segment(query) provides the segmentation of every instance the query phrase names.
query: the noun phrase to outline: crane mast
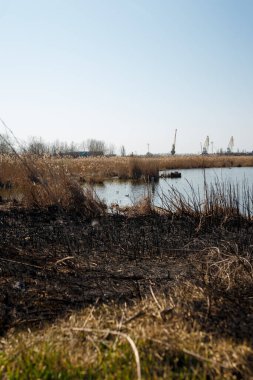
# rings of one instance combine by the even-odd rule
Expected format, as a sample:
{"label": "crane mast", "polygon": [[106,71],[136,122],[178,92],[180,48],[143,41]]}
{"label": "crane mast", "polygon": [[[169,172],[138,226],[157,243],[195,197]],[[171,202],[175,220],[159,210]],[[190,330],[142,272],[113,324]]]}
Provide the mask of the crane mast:
{"label": "crane mast", "polygon": [[171,154],[174,155],[175,153],[176,138],[177,133],[177,129],[175,129],[175,131],[174,140],[172,145]]}
{"label": "crane mast", "polygon": [[232,135],[231,137],[227,148],[227,152],[228,154],[232,153],[232,152],[234,145],[234,139]]}
{"label": "crane mast", "polygon": [[209,146],[209,136],[207,136],[205,142],[203,146],[202,154],[204,155],[208,154]]}

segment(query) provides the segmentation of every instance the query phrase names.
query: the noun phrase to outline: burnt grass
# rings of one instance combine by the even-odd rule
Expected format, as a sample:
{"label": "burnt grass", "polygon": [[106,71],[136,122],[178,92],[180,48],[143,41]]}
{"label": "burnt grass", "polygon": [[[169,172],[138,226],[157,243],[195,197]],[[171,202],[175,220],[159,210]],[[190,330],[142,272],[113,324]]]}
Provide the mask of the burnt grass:
{"label": "burnt grass", "polygon": [[94,219],[85,217],[81,212],[64,210],[56,206],[44,209],[31,209],[13,208],[0,210],[0,227],[1,231],[0,250],[0,334],[4,335],[10,328],[25,328],[29,326],[40,326],[88,305],[103,302],[130,302],[150,296],[150,284],[157,295],[169,294],[173,288],[183,286],[187,281],[202,288],[208,300],[187,302],[187,295],[181,302],[185,307],[186,317],[196,319],[204,329],[214,333],[233,337],[239,341],[249,340],[252,344],[253,330],[253,289],[252,280],[242,278],[228,289],[212,281],[212,277],[205,279],[210,247],[227,247],[228,241],[230,250],[235,248],[242,256],[247,254],[247,259],[252,261],[253,233],[253,222],[242,218],[230,218],[225,221],[222,217],[214,219],[204,218],[200,224],[199,219],[189,215],[171,216],[153,214],[142,216],[129,217],[121,215],[105,215]]}

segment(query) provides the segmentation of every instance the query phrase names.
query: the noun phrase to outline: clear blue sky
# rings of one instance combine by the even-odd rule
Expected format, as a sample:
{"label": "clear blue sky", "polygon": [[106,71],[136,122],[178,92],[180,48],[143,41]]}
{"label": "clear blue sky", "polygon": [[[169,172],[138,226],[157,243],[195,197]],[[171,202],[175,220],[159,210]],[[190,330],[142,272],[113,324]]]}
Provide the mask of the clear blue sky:
{"label": "clear blue sky", "polygon": [[235,148],[253,151],[253,0],[46,0],[0,0],[0,116],[20,139],[26,139],[30,136],[40,136],[45,140],[79,141],[94,137],[119,146],[123,144],[128,152],[146,153],[149,142],[151,152],[169,152],[173,141],[174,131],[178,129],[176,149],[178,153],[197,153],[208,134],[215,150],[221,147],[225,150],[232,134],[235,140]]}

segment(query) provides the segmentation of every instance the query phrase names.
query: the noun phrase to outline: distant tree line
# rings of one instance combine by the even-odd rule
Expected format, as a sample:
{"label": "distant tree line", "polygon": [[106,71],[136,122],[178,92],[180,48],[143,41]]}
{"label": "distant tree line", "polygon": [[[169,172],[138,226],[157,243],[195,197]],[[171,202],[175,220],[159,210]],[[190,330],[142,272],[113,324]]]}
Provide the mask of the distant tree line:
{"label": "distant tree line", "polygon": [[[21,153],[27,153],[37,155],[52,155],[52,156],[71,153],[76,152],[99,152],[105,155],[113,155],[116,153],[116,149],[115,145],[111,144],[107,145],[104,141],[95,139],[91,139],[85,140],[79,143],[73,142],[68,143],[57,140],[51,143],[47,143],[40,137],[31,137],[27,142],[20,144],[19,142],[15,141],[5,134],[0,134],[0,154],[12,154],[16,152]],[[126,154],[125,147],[121,146],[120,150],[120,154],[125,157]]]}

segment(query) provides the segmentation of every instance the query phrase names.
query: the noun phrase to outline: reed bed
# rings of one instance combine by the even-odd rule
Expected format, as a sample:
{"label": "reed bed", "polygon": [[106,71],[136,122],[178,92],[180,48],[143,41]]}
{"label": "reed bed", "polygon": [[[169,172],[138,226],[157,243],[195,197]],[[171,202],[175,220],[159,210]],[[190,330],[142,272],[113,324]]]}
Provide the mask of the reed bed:
{"label": "reed bed", "polygon": [[[10,156],[1,156],[0,163],[0,182],[3,184],[2,199],[10,200],[16,204],[28,208],[36,207],[39,208],[54,206],[65,208],[75,209],[86,213],[87,217],[99,215],[104,212],[106,208],[105,204],[98,199],[90,187],[83,189],[80,183],[69,170],[63,161],[58,161],[52,160],[47,157],[43,159],[33,155],[16,155]],[[7,192],[6,185],[6,184],[9,184]]]}
{"label": "reed bed", "polygon": [[235,167],[249,167],[253,166],[253,156],[199,156],[137,157],[106,157],[78,158],[74,159],[69,157],[60,158],[47,156],[43,157],[24,155],[0,155],[0,176],[5,180],[12,179],[24,175],[24,167],[33,166],[35,162],[37,167],[48,165],[51,171],[54,166],[59,169],[61,167],[79,181],[101,182],[105,179],[114,177],[118,177],[124,179],[143,179],[147,180],[152,178],[157,179],[161,170],[167,170],[193,168]]}
{"label": "reed bed", "polygon": [[146,180],[152,178],[157,179],[159,175],[159,171],[166,170],[201,168],[230,167],[253,167],[253,156],[170,156],[167,157],[106,157],[77,159],[66,159],[65,163],[70,169],[73,172],[85,179],[88,179],[92,177],[96,178],[105,179],[114,177],[118,177],[122,179],[138,179],[142,178]]}

